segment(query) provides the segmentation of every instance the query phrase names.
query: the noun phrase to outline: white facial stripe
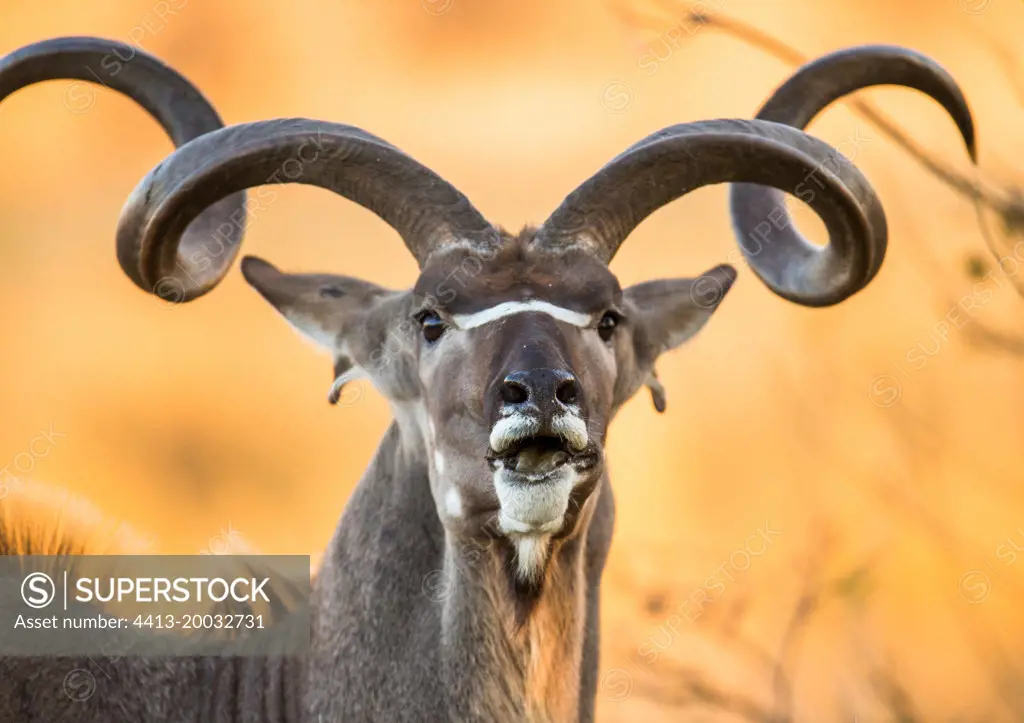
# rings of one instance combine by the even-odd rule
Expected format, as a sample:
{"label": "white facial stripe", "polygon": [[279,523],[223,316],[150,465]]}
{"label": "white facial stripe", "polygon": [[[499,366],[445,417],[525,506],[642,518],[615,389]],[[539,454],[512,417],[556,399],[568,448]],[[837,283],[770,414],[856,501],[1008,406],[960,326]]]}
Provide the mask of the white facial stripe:
{"label": "white facial stripe", "polygon": [[452,321],[459,329],[468,330],[517,314],[531,312],[545,313],[560,321],[582,328],[588,327],[592,323],[592,319],[590,315],[564,308],[545,301],[535,300],[524,302],[509,301],[471,314],[457,314],[452,317]]}

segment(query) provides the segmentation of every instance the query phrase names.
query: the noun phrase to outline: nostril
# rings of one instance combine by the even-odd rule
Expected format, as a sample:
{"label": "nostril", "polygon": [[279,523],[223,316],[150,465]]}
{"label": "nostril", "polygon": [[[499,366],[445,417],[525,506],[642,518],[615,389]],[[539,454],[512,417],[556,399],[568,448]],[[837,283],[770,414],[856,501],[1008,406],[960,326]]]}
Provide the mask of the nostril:
{"label": "nostril", "polygon": [[501,387],[501,394],[502,398],[506,403],[513,404],[521,404],[525,402],[529,399],[529,390],[525,385],[516,380],[506,378]]}
{"label": "nostril", "polygon": [[572,404],[577,401],[579,393],[579,386],[575,378],[570,377],[561,381],[556,388],[556,399],[563,404]]}

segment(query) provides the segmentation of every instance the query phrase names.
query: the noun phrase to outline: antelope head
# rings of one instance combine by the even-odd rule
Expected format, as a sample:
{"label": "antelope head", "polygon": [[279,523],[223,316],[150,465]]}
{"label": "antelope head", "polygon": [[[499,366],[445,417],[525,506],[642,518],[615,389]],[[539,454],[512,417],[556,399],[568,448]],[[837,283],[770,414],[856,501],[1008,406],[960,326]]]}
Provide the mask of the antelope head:
{"label": "antelope head", "polygon": [[887,232],[881,206],[865,179],[826,144],[789,126],[758,120],[719,120],[678,125],[658,132],[625,151],[570,194],[541,226],[510,234],[489,224],[461,193],[430,170],[379,138],[349,126],[295,119],[251,123],[210,132],[181,147],[143,180],[125,206],[118,231],[122,259],[149,290],[173,289],[184,300],[210,289],[228,269],[233,253],[204,254],[202,235],[182,234],[196,216],[212,204],[252,186],[288,180],[325,187],[373,211],[398,232],[421,268],[411,289],[396,291],[342,275],[285,273],[254,257],[241,262],[245,279],[293,325],[334,356],[334,399],[346,382],[365,374],[392,405],[406,454],[418,456],[427,472],[438,514],[449,533],[461,540],[495,532],[510,544],[517,580],[528,585],[541,579],[552,541],[578,533],[604,472],[603,439],[613,414],[644,384],[652,388],[656,407],[664,408],[665,397],[653,374],[658,356],[688,341],[708,320],[734,281],[735,270],[721,265],[692,278],[656,280],[623,289],[608,266],[620,245],[642,220],[662,206],[699,187],[733,180],[791,191],[811,176],[817,181],[807,201],[829,228],[830,245],[817,248],[797,234],[747,257],[752,267],[776,293],[807,303],[835,303],[864,285],[880,260]]}

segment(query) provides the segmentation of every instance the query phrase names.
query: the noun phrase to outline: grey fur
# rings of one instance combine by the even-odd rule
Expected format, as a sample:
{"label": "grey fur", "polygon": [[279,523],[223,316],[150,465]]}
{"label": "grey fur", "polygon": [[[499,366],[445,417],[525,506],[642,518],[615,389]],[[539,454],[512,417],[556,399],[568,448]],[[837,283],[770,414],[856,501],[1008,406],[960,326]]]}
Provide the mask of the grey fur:
{"label": "grey fur", "polygon": [[[196,723],[293,723],[305,719],[300,716],[302,662],[289,660],[192,658],[145,659],[0,658],[0,720],[22,723]],[[85,678],[95,684],[95,692],[83,701],[67,684],[76,680]]]}

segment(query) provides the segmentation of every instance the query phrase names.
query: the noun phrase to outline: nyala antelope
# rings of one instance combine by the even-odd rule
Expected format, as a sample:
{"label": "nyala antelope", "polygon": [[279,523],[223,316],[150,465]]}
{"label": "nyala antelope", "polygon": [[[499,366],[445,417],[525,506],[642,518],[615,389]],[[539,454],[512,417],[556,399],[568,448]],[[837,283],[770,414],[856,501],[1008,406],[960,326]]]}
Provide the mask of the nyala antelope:
{"label": "nyala antelope", "polygon": [[[933,61],[903,48],[872,46],[837,52],[806,65],[776,91],[756,118],[681,123],[654,133],[620,153],[572,192],[542,224],[511,233],[491,225],[460,191],[392,145],[360,128],[315,120],[279,119],[224,127],[214,109],[188,81],[158,60],[135,49],[93,38],[62,38],[22,48],[0,61],[0,98],[48,78],[93,81],[101,60],[112,52],[131,59],[101,80],[140,103],[168,132],[178,148],[139,183],[123,209],[116,235],[119,263],[139,288],[175,301],[190,301],[211,290],[228,272],[241,244],[247,189],[279,182],[322,186],[374,212],[398,233],[419,264],[420,276],[408,290],[390,290],[360,279],[324,273],[286,273],[255,257],[241,260],[243,277],[291,324],[333,356],[335,401],[348,381],[366,375],[391,405],[394,419],[341,517],[315,581],[311,655],[305,660],[126,659],[118,662],[118,677],[84,703],[62,694],[61,682],[77,661],[7,659],[0,663],[0,720],[40,722],[191,721],[283,722],[518,721],[565,723],[593,721],[598,683],[600,582],[613,531],[613,497],[603,454],[609,423],[629,397],[647,386],[659,412],[667,402],[654,370],[660,356],[688,341],[705,325],[737,277],[727,264],[690,278],[660,279],[622,289],[609,265],[619,246],[648,215],[697,187],[732,182],[731,216],[747,265],[776,295],[810,307],[836,304],[863,288],[880,269],[888,235],[881,202],[856,166],[801,129],[834,100],[866,86],[899,84],[927,93],[952,116],[974,158],[971,112],[953,79]],[[797,195],[820,216],[829,232],[828,246],[814,246],[795,229],[780,192]],[[9,528],[0,549],[16,553]]]}

